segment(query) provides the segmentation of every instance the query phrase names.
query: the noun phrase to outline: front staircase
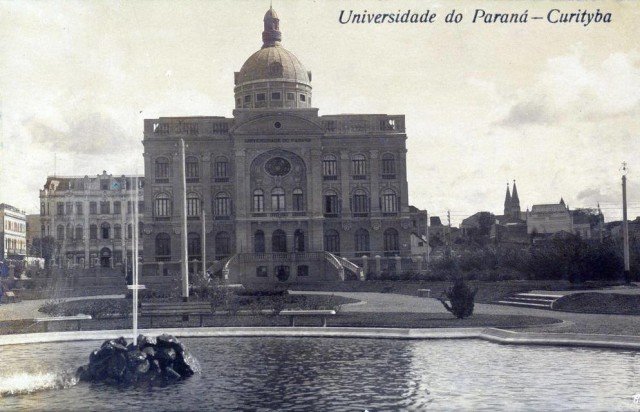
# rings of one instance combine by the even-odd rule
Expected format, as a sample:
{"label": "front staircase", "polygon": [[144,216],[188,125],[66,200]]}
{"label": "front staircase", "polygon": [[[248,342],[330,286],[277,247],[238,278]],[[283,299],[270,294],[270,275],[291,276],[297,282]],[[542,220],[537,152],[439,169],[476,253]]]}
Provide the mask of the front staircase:
{"label": "front staircase", "polygon": [[561,295],[557,295],[538,293],[520,293],[507,297],[494,303],[502,305],[531,308],[552,310],[555,301],[562,297]]}

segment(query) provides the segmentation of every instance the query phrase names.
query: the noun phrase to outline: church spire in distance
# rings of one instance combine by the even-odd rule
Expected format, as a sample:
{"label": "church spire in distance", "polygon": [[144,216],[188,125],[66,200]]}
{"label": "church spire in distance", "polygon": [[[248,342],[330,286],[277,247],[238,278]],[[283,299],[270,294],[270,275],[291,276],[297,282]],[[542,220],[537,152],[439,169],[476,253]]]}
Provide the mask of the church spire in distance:
{"label": "church spire in distance", "polygon": [[506,196],[505,194],[504,209],[504,215],[508,215],[509,211],[510,211],[511,201],[511,196],[509,188],[509,184],[507,181]]}
{"label": "church spire in distance", "polygon": [[511,201],[513,210],[517,210],[519,213],[520,209],[520,205],[519,198],[516,185],[516,181],[514,179],[513,184],[512,194]]}
{"label": "church spire in distance", "polygon": [[273,9],[271,5],[269,9],[266,13],[263,20],[264,24],[264,30],[262,34],[263,44],[262,48],[271,47],[280,45],[282,35],[279,29],[279,19],[277,13]]}

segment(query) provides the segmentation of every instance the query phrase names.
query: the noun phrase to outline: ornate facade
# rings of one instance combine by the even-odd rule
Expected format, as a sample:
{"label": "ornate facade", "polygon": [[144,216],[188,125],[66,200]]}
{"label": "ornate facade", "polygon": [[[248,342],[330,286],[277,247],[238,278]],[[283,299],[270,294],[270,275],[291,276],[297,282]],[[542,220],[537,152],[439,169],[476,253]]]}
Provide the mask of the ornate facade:
{"label": "ornate facade", "polygon": [[[294,55],[282,47],[278,15],[271,9],[264,16],[263,47],[250,57],[235,75],[235,109],[232,117],[172,117],[144,120],[145,206],[144,246],[146,251],[143,273],[147,285],[177,269],[182,242],[180,216],[185,212],[188,218],[188,248],[190,261],[202,259],[203,235],[206,241],[207,267],[221,268],[225,263],[231,270],[268,281],[289,282],[332,278],[323,267],[328,260],[332,267],[358,265],[367,273],[416,270],[411,259],[411,234],[425,235],[427,214],[409,206],[406,166],[405,116],[380,114],[346,115],[320,115],[312,105],[311,75]],[[185,140],[186,211],[182,208],[181,189],[182,169],[178,152],[179,139]],[[204,234],[202,222],[203,210],[205,217]]]}
{"label": "ornate facade", "polygon": [[49,176],[40,194],[40,237],[50,236],[55,240],[54,261],[55,266],[70,268],[86,268],[101,267],[112,268],[131,262],[131,244],[133,225],[133,211],[137,201],[140,212],[140,221],[142,221],[143,201],[143,191],[139,189],[137,199],[135,195],[135,186],[137,182],[142,187],[145,178],[138,176],[114,176],[103,172],[100,176]]}

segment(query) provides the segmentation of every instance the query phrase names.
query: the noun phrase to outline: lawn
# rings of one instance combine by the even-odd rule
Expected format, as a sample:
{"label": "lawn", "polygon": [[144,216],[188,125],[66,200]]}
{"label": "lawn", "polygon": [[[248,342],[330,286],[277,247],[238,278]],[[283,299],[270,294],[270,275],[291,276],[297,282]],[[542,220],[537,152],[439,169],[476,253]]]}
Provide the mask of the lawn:
{"label": "lawn", "polygon": [[583,313],[604,314],[640,315],[640,295],[630,295],[610,293],[577,293],[564,296],[554,303],[553,309],[560,311]]}

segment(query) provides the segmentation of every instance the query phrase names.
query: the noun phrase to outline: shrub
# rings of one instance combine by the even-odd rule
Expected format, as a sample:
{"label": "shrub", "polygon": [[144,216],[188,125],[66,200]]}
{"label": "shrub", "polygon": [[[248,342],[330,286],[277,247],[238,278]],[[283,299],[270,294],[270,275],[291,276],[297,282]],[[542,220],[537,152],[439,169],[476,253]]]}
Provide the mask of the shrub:
{"label": "shrub", "polygon": [[477,292],[477,288],[473,290],[466,284],[462,278],[458,278],[454,283],[454,285],[442,294],[450,301],[450,306],[446,301],[445,297],[441,296],[439,299],[445,308],[455,316],[460,319],[468,317],[472,315],[474,308],[474,300]]}

